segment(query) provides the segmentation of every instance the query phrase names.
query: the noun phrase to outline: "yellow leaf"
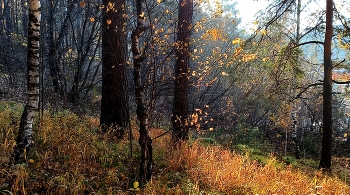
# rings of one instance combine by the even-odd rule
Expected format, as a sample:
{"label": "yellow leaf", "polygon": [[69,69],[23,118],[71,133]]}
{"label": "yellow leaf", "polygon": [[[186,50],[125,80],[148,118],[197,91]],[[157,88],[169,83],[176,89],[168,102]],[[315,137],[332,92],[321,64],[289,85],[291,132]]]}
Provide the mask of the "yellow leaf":
{"label": "yellow leaf", "polygon": [[145,15],[145,13],[143,11],[140,15],[140,17],[144,17]]}
{"label": "yellow leaf", "polygon": [[135,188],[135,189],[139,187],[139,181],[138,183],[137,181],[133,183],[133,188]]}
{"label": "yellow leaf", "polygon": [[266,57],[261,60],[264,62],[265,62],[269,60],[269,59],[270,58]]}
{"label": "yellow leaf", "polygon": [[264,35],[266,35],[266,30],[264,29],[260,31],[262,32],[261,33]]}
{"label": "yellow leaf", "polygon": [[29,159],[28,161],[29,163],[33,163],[36,162],[32,159]]}
{"label": "yellow leaf", "polygon": [[239,38],[235,38],[237,39],[232,40],[232,44],[237,44],[241,43],[241,39]]}
{"label": "yellow leaf", "polygon": [[344,137],[345,139],[348,135],[346,132],[344,135]]}
{"label": "yellow leaf", "polygon": [[114,5],[116,4],[109,2],[107,5],[106,9],[107,13],[110,9],[111,10],[113,11],[114,9]]}
{"label": "yellow leaf", "polygon": [[41,162],[37,162],[35,165],[36,168],[40,168],[42,165],[42,163]]}
{"label": "yellow leaf", "polygon": [[91,17],[90,20],[90,22],[95,22],[95,21],[94,17]]}

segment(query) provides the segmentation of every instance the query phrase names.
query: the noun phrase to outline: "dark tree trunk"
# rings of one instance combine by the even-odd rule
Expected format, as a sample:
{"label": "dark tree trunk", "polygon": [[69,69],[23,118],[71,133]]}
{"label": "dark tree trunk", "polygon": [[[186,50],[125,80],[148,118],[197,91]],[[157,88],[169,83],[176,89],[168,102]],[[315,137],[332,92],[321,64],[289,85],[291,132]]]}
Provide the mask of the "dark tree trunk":
{"label": "dark tree trunk", "polygon": [[[3,31],[5,30],[4,27],[4,11],[1,5],[0,8],[0,37],[3,37]],[[3,2],[1,1],[0,1],[1,4]]]}
{"label": "dark tree trunk", "polygon": [[176,143],[180,140],[187,140],[189,135],[188,121],[188,71],[190,56],[189,50],[190,46],[190,36],[192,28],[193,4],[193,0],[179,0],[178,21],[177,46],[176,56],[175,75],[174,91],[173,108],[172,122],[173,126],[172,140]]}
{"label": "dark tree trunk", "polygon": [[54,12],[53,5],[54,7],[53,2],[49,2],[49,7],[48,5],[49,11],[48,23],[49,27],[49,59],[50,75],[52,80],[54,91],[54,92],[59,94],[62,95],[64,94],[64,89],[63,91],[62,83],[60,78],[61,76],[59,64],[59,60],[57,51],[57,47],[56,40],[54,36],[54,15],[53,17]]}
{"label": "dark tree trunk", "polygon": [[25,38],[26,37],[27,39],[28,25],[28,7],[29,6],[25,5],[26,0],[21,0],[22,12],[22,32]]}
{"label": "dark tree trunk", "polygon": [[332,71],[331,50],[331,46],[333,31],[333,0],[327,0],[326,15],[326,30],[324,44],[324,72],[323,95],[323,131],[322,146],[320,163],[319,167],[325,171],[330,172],[331,170],[331,160],[332,138]]}
{"label": "dark tree trunk", "polygon": [[15,164],[24,163],[26,162],[26,156],[32,143],[32,136],[33,132],[32,128],[36,110],[38,109],[39,95],[39,55],[40,33],[40,0],[28,0],[29,8],[29,17],[28,40],[27,69],[27,103],[25,107],[22,115],[19,129],[18,134],[16,140],[16,145],[14,149],[13,158]]}
{"label": "dark tree trunk", "polygon": [[11,34],[12,30],[11,12],[11,1],[9,0],[4,0],[4,15],[6,22],[6,27],[5,25],[6,31],[6,35],[9,36]]}
{"label": "dark tree trunk", "polygon": [[152,173],[152,165],[153,161],[152,156],[152,140],[149,135],[148,112],[146,106],[144,93],[143,88],[141,82],[141,73],[140,75],[141,66],[145,57],[144,50],[140,49],[139,40],[140,37],[144,32],[147,29],[144,25],[144,17],[142,13],[143,4],[143,0],[136,0],[137,18],[137,27],[132,33],[131,37],[132,41],[132,47],[134,70],[135,96],[136,96],[137,110],[136,110],[138,118],[140,122],[140,126],[139,131],[140,135],[139,139],[139,143],[141,147],[141,154],[139,175],[141,183],[143,184],[151,179]]}
{"label": "dark tree trunk", "polygon": [[[127,33],[125,28],[126,22],[124,15],[126,13],[125,8],[126,0],[103,0],[104,7],[103,11],[102,30],[102,95],[101,110],[100,123],[106,127],[105,130],[112,125],[117,125],[119,130],[117,133],[117,138],[123,138],[125,133],[125,129],[129,124],[129,112],[127,88],[126,64],[127,38]],[[110,5],[114,4],[114,6]]]}

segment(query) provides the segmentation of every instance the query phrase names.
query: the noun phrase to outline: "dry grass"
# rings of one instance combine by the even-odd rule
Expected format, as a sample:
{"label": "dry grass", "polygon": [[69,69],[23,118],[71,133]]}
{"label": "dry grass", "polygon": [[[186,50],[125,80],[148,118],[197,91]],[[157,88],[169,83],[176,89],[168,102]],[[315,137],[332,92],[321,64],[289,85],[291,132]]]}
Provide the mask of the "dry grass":
{"label": "dry grass", "polygon": [[[134,135],[133,146],[134,150],[133,162],[130,158],[129,144],[127,139],[117,143],[111,133],[101,134],[98,127],[99,119],[90,117],[79,117],[69,112],[51,113],[45,113],[44,118],[35,127],[35,146],[29,155],[28,164],[24,165],[9,166],[8,162],[14,143],[14,139],[19,123],[21,108],[15,104],[0,103],[0,192],[4,194],[131,194],[136,193],[128,190],[133,182],[133,174],[137,173],[138,162],[137,131],[133,130]],[[146,194],[263,194],[350,194],[350,188],[343,182],[335,177],[324,176],[318,171],[305,173],[290,167],[277,166],[276,159],[272,157],[264,166],[250,159],[248,155],[235,154],[219,146],[212,146],[206,147],[197,142],[189,144],[185,143],[176,151],[169,147],[170,139],[168,134],[153,141],[155,162],[153,179],[138,193]],[[155,129],[151,132],[154,138],[165,130]]]}
{"label": "dry grass", "polygon": [[250,160],[248,155],[240,155],[234,154],[229,151],[217,146],[214,146],[205,148],[195,143],[191,148],[183,147],[181,151],[181,155],[173,156],[169,162],[169,167],[177,169],[180,169],[179,164],[182,164],[187,170],[189,177],[196,187],[197,192],[192,194],[200,194],[201,192],[225,194],[315,194],[350,194],[350,189],[345,183],[334,177],[323,176],[321,172],[316,170],[311,178],[308,174],[295,169],[290,166],[284,167],[278,166],[275,158],[271,157],[267,164],[263,166],[255,161]]}

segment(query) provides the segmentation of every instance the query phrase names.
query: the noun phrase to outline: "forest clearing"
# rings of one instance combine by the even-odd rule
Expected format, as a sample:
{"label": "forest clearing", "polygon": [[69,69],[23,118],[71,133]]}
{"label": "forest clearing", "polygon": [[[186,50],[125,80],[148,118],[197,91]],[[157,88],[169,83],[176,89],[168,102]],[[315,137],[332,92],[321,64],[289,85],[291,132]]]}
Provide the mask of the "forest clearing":
{"label": "forest clearing", "polygon": [[[235,194],[345,194],[350,194],[349,182],[350,150],[350,4],[344,0],[268,0],[263,2],[254,0],[132,0],[75,0],[59,1],[21,0],[0,0],[0,194]],[[250,8],[260,8],[253,17]]]}
{"label": "forest clearing", "polygon": [[[137,126],[133,120],[133,157],[130,159],[130,144],[128,138],[117,143],[111,133],[106,134],[99,131],[99,119],[95,117],[80,117],[68,111],[53,112],[45,112],[40,124],[34,126],[38,130],[35,135],[33,152],[29,155],[28,164],[8,166],[21,112],[23,106],[9,102],[0,102],[0,117],[1,130],[0,140],[1,146],[0,163],[0,193],[5,194],[145,194],[253,194],[345,194],[350,194],[350,188],[347,183],[350,175],[348,164],[335,163],[334,173],[327,176],[317,169],[317,163],[307,159],[296,160],[287,166],[286,161],[278,159],[271,154],[259,151],[252,152],[242,150],[238,153],[228,147],[202,140],[194,139],[183,145],[175,152],[169,144],[171,137],[167,135],[154,140],[154,174],[151,181],[143,187],[133,188],[134,177],[137,173],[140,147],[137,142],[138,135]],[[162,134],[164,129],[154,129],[150,131],[152,137]]]}

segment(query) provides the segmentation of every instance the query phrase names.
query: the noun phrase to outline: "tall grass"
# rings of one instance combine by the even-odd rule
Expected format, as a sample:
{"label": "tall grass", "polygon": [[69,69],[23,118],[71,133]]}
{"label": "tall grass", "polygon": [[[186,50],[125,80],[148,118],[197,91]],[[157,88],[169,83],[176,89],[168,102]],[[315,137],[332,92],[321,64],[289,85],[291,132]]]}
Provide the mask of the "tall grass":
{"label": "tall grass", "polygon": [[[117,141],[113,136],[113,131],[105,134],[99,131],[99,119],[92,117],[80,117],[69,112],[45,113],[41,121],[36,123],[34,138],[35,144],[28,156],[27,165],[9,165],[9,158],[13,148],[15,135],[18,129],[21,106],[11,103],[0,102],[0,192],[4,194],[151,194],[159,195],[164,194],[350,194],[350,189],[345,183],[333,176],[324,176],[317,170],[305,173],[290,166],[281,166],[273,156],[264,165],[250,159],[249,155],[236,154],[222,147],[210,145],[206,146],[197,141],[182,144],[176,151],[170,146],[170,136],[166,135],[153,140],[155,165],[152,181],[138,191],[130,190],[133,182],[137,180],[138,153],[137,140],[138,136],[135,122],[133,132],[133,156],[130,160],[130,146],[128,140]],[[165,131],[161,129],[153,129],[151,133],[154,138]]]}

